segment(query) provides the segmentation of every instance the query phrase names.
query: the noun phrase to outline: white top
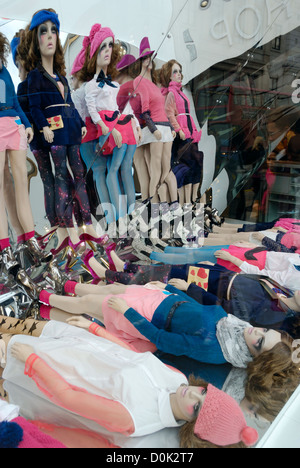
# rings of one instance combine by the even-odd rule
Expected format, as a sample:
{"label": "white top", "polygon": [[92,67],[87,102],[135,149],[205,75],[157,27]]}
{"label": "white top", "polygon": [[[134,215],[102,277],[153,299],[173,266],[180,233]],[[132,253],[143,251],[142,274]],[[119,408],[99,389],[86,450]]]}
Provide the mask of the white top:
{"label": "white top", "polygon": [[86,83],[83,83],[78,89],[73,92],[71,96],[74,104],[81,117],[84,122],[87,117],[89,117],[89,114],[87,106],[85,99],[85,89]]}
{"label": "white top", "polygon": [[282,286],[290,289],[294,291],[300,290],[300,271],[296,269],[294,265],[300,265],[300,255],[288,253],[269,251],[266,256],[265,268],[261,270],[256,266],[245,262],[242,263],[240,267],[243,273],[250,274],[264,275],[269,277],[277,282]]}
{"label": "white top", "polygon": [[[109,86],[106,82],[103,87],[104,88],[100,88],[96,80],[99,75],[95,74],[93,79],[86,84],[85,89],[85,99],[87,107],[88,112],[94,123],[96,124],[102,120],[99,114],[100,111],[105,110],[114,111],[112,112],[118,111],[119,113],[119,108],[117,102],[117,96],[119,92],[120,86],[118,82],[112,81],[112,82],[116,87]],[[131,114],[135,117],[136,126],[139,127],[140,125],[133,111],[129,101],[128,101],[122,113],[126,115]]]}
{"label": "white top", "polygon": [[[9,342],[7,364],[3,374],[3,378],[45,399],[46,395],[40,391],[33,380],[24,374],[24,364],[13,358],[10,353],[10,347],[15,341],[30,344],[34,350],[51,368],[55,370],[70,384],[86,389],[90,393],[117,401],[122,404],[130,413],[134,423],[135,430],[132,436],[141,436],[153,433],[167,427],[178,427],[184,423],[176,421],[171,410],[169,395],[175,392],[181,384],[187,384],[187,380],[184,375],[169,368],[150,352],[138,353],[124,348],[103,338],[96,336],[85,330],[56,321],[50,321],[45,325],[42,335],[38,338],[22,335],[16,335]],[[91,423],[87,419],[85,424]]]}

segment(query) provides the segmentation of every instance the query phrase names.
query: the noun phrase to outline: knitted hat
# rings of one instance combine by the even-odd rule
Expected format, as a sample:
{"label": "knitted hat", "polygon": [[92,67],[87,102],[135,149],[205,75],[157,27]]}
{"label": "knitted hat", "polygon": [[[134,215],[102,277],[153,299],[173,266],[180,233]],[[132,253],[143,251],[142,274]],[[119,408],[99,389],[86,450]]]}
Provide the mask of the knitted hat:
{"label": "knitted hat", "polygon": [[91,59],[101,44],[106,38],[111,37],[112,37],[114,41],[114,35],[111,29],[107,27],[100,27],[102,28],[98,31],[97,31],[91,43],[90,53],[90,57]]}
{"label": "knitted hat", "polygon": [[89,36],[85,36],[83,40],[82,47],[81,51],[79,53],[76,57],[73,64],[71,72],[71,76],[72,75],[76,73],[82,69],[85,61],[85,58],[86,50],[91,43],[94,38],[95,34],[101,29],[101,24],[96,23],[91,28]]}
{"label": "knitted hat", "polygon": [[32,18],[29,29],[31,30],[43,23],[50,21],[54,24],[56,25],[58,31],[59,33],[60,26],[60,22],[56,13],[50,11],[44,10],[40,10],[42,11],[37,12]]}
{"label": "knitted hat", "polygon": [[199,413],[194,429],[195,435],[201,439],[206,440],[218,446],[225,446],[237,444],[242,441],[247,446],[252,446],[258,441],[258,434],[255,429],[247,426],[243,413],[238,404],[233,398],[210,384],[207,386],[207,392],[204,403]]}

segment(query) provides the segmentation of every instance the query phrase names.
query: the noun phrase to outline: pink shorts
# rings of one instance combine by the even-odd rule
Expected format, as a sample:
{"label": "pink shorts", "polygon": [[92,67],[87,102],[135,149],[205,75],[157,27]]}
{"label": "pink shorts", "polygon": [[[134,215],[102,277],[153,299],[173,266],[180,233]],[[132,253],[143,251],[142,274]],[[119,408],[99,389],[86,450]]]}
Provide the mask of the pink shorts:
{"label": "pink shorts", "polygon": [[20,120],[19,117],[0,117],[0,152],[8,150],[27,150],[27,140],[25,132],[25,128],[23,124],[18,124],[17,121]]}
{"label": "pink shorts", "polygon": [[104,324],[107,330],[115,336],[133,345],[140,351],[155,351],[156,347],[146,338],[120,313],[109,307],[107,304],[108,299],[113,296],[125,299],[129,307],[133,308],[150,322],[156,309],[167,296],[163,291],[159,290],[148,289],[143,286],[129,285],[124,294],[114,295],[108,295],[102,304],[102,311],[104,319]]}

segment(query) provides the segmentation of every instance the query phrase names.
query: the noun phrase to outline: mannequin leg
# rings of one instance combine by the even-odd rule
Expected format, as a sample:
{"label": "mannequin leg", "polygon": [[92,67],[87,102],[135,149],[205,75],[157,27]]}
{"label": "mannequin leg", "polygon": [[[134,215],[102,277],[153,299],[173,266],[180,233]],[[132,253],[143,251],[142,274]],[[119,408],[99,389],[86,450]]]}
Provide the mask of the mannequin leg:
{"label": "mannequin leg", "polygon": [[73,209],[71,197],[71,188],[69,182],[67,163],[67,146],[51,146],[51,153],[55,168],[55,200],[56,210],[59,226],[65,228],[70,228],[74,227],[73,220]]}
{"label": "mannequin leg", "polygon": [[120,148],[116,147],[114,148],[111,162],[106,179],[106,184],[108,188],[110,199],[112,204],[115,209],[116,214],[115,216],[117,221],[121,217],[122,217],[126,214],[126,210],[124,201],[124,197],[122,196],[118,177],[118,173],[126,153],[128,146],[129,145],[123,144]]}
{"label": "mannequin leg", "polygon": [[192,184],[187,184],[184,186],[185,198],[185,203],[191,203],[192,201]]}
{"label": "mannequin leg", "polygon": [[11,317],[1,316],[0,329],[0,334],[5,334],[9,333],[11,335],[15,335],[19,334],[28,335],[36,337],[40,336],[43,330],[43,329],[47,322],[43,321],[37,320],[30,318],[23,320]]}
{"label": "mannequin leg", "polygon": [[44,191],[45,209],[47,218],[52,228],[53,227],[58,225],[58,220],[56,215],[55,200],[55,181],[51,161],[49,152],[44,150],[32,150],[33,154],[36,160],[43,185]]}
{"label": "mannequin leg", "polygon": [[134,208],[136,196],[135,195],[135,188],[132,170],[133,159],[136,149],[136,145],[128,145],[123,161],[121,165],[121,177],[126,197],[127,197],[127,213],[131,213]]}
{"label": "mannequin leg", "polygon": [[15,193],[14,184],[9,167],[8,163],[8,159],[6,155],[4,174],[4,192],[5,204],[9,219],[13,229],[18,237],[24,234],[24,232],[19,220],[17,212],[16,205]]}
{"label": "mannequin leg", "polygon": [[152,203],[158,203],[159,201],[157,193],[157,190],[160,183],[161,179],[163,148],[164,143],[160,142],[156,142],[154,143],[150,143],[150,175],[149,194],[152,199]]}
{"label": "mannequin leg", "polygon": [[177,201],[178,197],[177,186],[177,180],[175,175],[171,169],[171,154],[172,146],[173,142],[168,142],[163,144],[163,149],[161,165],[161,175],[160,184],[166,183],[168,187],[170,196],[171,203]]}
{"label": "mannequin leg", "polygon": [[27,170],[26,161],[26,151],[21,150],[19,151],[9,151],[9,157],[14,181],[15,187],[15,192],[17,212],[20,223],[25,233],[34,231],[34,223],[30,201],[28,190]]}
{"label": "mannequin leg", "polygon": [[144,145],[137,148],[134,155],[134,163],[137,175],[139,181],[142,198],[142,200],[146,200],[149,196],[149,190],[150,178],[148,166],[146,159],[147,155],[146,154],[149,149],[149,145]]}
{"label": "mannequin leg", "polygon": [[5,151],[1,152],[0,153],[0,218],[1,222],[0,223],[0,239],[3,239],[8,238],[8,227],[6,211],[5,205],[4,190],[4,169],[5,165],[6,153]]}

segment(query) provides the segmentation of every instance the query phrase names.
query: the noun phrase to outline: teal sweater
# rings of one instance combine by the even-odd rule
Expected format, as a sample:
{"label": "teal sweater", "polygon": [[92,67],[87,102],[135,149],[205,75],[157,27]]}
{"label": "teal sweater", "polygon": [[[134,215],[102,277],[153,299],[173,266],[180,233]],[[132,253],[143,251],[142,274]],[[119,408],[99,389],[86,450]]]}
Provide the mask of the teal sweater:
{"label": "teal sweater", "polygon": [[[223,364],[227,362],[224,357],[219,343],[216,336],[216,326],[220,319],[227,316],[222,307],[218,305],[213,305],[209,306],[200,304],[183,292],[172,286],[168,285],[165,290],[170,292],[156,310],[154,314],[151,323],[146,319],[136,310],[130,308],[125,312],[125,316],[143,336],[156,345],[157,349],[163,352],[179,356],[184,355],[204,363],[219,364]],[[177,307],[172,318],[170,327],[167,331],[165,328],[171,308],[177,302],[181,302],[185,301]]]}

